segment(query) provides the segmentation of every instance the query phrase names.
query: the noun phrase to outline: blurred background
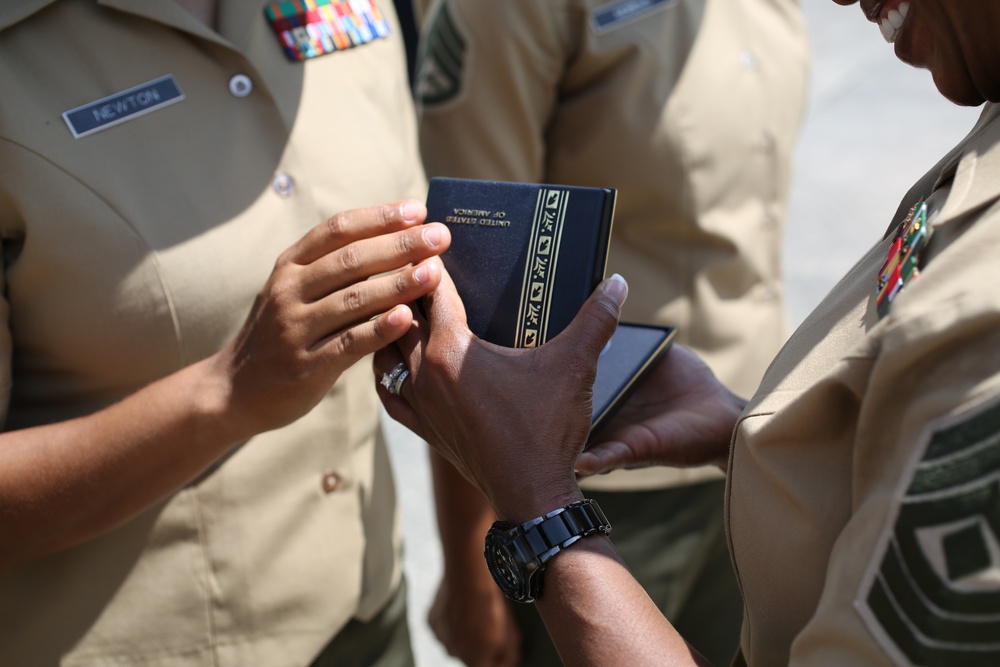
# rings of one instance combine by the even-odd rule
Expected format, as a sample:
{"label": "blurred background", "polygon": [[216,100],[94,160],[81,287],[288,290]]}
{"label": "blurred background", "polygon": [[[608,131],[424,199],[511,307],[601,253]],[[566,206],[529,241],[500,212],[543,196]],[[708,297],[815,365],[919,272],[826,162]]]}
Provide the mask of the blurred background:
{"label": "blurred background", "polygon": [[[866,21],[857,6],[841,7],[828,0],[803,0],[813,48],[813,67],[809,108],[797,153],[784,255],[787,299],[792,325],[798,324],[852,265],[882,235],[906,190],[971,129],[980,110],[956,107],[938,95],[928,73],[901,65],[875,25]],[[397,424],[385,418],[402,510],[405,550],[405,571],[409,588],[409,614],[418,667],[452,667],[462,664],[448,657],[426,626],[426,615],[442,572],[425,445]]]}

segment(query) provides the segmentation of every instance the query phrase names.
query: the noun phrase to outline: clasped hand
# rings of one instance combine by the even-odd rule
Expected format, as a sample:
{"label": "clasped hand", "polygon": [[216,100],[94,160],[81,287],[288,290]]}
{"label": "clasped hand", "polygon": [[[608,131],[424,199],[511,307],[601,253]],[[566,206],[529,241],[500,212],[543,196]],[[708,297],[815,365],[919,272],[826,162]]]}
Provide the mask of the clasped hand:
{"label": "clasped hand", "polygon": [[437,255],[447,249],[451,237],[446,227],[438,223],[423,225],[426,210],[421,202],[407,201],[340,213],[314,228],[280,256],[269,279],[257,297],[248,318],[236,339],[216,356],[215,363],[229,385],[227,392],[232,424],[246,437],[290,423],[312,409],[340,376],[352,363],[399,338],[411,325],[413,315],[407,304],[420,298],[437,285],[443,269]]}
{"label": "clasped hand", "polygon": [[396,342],[375,354],[376,379],[402,361],[412,372],[398,397],[379,387],[380,396],[389,414],[423,438],[485,494],[502,519],[524,521],[581,498],[576,475],[595,474],[618,468],[658,465],[694,465],[725,460],[732,430],[744,402],[730,393],[692,353],[678,346],[651,373],[611,424],[593,440],[594,446],[580,455],[590,431],[592,389],[599,355],[615,329],[628,288],[618,275],[601,283],[566,330],[552,340],[535,349],[500,348],[475,337],[467,328],[464,307],[447,274],[425,300],[427,319],[417,314],[411,329]]}

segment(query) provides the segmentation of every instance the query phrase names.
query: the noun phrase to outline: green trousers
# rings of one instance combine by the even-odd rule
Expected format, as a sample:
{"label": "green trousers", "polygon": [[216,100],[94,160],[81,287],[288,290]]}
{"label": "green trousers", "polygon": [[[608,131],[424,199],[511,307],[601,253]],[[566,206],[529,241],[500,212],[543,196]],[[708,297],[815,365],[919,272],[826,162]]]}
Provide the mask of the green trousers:
{"label": "green trousers", "polygon": [[[738,645],[743,608],[724,535],[724,481],[719,480],[664,490],[617,492],[586,492],[587,496],[597,500],[612,525],[611,539],[638,581],[683,637],[715,665],[730,665]],[[516,612],[523,635],[523,664],[527,667],[550,667],[562,664],[533,605],[516,605]]]}

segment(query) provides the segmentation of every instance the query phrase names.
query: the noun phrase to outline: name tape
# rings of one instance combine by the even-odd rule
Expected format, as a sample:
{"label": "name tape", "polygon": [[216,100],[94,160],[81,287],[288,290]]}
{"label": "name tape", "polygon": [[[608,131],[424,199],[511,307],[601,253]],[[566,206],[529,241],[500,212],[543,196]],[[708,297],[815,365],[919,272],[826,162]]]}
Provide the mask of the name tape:
{"label": "name tape", "polygon": [[651,12],[658,9],[664,9],[675,4],[678,0],[621,0],[593,11],[590,18],[591,26],[595,33],[600,34],[610,31],[623,25],[639,19]]}
{"label": "name tape", "polygon": [[183,100],[185,96],[179,87],[173,75],[167,75],[65,112],[62,115],[74,137],[80,138],[125,122]]}

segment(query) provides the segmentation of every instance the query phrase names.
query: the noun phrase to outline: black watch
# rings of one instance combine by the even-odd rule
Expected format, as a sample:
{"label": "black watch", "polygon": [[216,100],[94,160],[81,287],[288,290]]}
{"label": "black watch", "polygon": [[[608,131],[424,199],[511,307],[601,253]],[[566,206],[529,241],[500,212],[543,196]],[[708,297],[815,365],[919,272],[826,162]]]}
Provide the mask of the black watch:
{"label": "black watch", "polygon": [[485,555],[490,573],[501,590],[508,599],[522,603],[532,603],[541,595],[543,571],[548,561],[558,553],[586,536],[599,532],[610,534],[611,526],[596,501],[585,499],[571,504],[524,523],[518,524],[502,521],[495,522],[487,534],[485,542]]}

